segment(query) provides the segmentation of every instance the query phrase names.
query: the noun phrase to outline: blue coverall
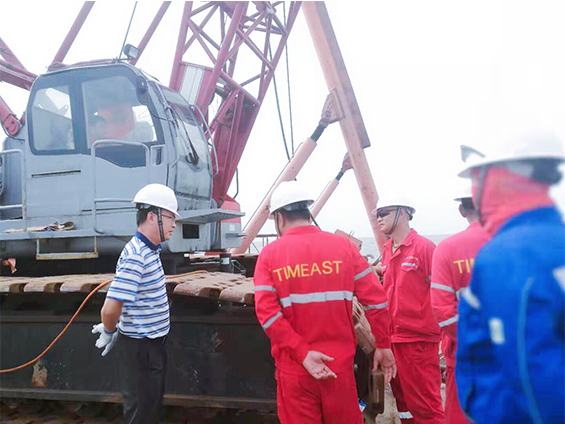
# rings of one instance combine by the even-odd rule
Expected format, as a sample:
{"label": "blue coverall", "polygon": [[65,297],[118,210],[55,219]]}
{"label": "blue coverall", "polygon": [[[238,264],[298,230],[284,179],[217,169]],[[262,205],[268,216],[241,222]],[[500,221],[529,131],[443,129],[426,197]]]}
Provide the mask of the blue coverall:
{"label": "blue coverall", "polygon": [[491,424],[502,423],[565,423],[565,227],[557,208],[545,207],[522,213],[511,218],[478,253],[470,286],[463,294],[459,307],[458,344],[456,374],[459,397],[464,412],[477,423]]}

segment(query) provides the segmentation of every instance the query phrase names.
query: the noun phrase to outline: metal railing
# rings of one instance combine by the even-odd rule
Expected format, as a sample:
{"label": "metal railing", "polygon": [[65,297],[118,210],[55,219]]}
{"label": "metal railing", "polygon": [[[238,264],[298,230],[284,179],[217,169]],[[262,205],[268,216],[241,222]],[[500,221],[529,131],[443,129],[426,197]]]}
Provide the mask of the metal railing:
{"label": "metal railing", "polygon": [[12,149],[0,151],[0,156],[6,156],[10,154],[19,154],[21,163],[21,181],[22,203],[20,204],[6,205],[0,206],[0,210],[16,209],[21,208],[22,212],[22,228],[24,232],[27,232],[28,225],[27,208],[27,193],[25,181],[25,174],[26,167],[25,156],[22,150],[18,149]]}

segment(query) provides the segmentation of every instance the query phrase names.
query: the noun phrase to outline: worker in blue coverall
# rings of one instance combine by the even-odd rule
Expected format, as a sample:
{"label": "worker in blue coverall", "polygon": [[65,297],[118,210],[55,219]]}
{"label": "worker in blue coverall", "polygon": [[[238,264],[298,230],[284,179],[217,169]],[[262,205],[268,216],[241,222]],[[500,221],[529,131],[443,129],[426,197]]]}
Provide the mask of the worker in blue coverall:
{"label": "worker in blue coverall", "polygon": [[459,398],[464,411],[475,423],[565,423],[565,228],[561,215],[548,193],[550,186],[558,183],[562,177],[558,167],[565,159],[562,142],[552,132],[534,131],[515,139],[490,155],[484,155],[476,150],[463,146],[462,154],[467,166],[458,176],[472,178],[473,200],[480,215],[481,222],[492,238],[477,254],[470,286],[464,291],[460,302],[456,375]]}

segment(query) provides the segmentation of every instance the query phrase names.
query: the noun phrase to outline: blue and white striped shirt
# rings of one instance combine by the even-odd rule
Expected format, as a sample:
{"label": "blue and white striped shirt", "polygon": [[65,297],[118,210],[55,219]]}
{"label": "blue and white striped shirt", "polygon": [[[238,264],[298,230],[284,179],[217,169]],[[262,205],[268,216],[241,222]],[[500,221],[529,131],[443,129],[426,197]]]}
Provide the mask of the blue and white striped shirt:
{"label": "blue and white striped shirt", "polygon": [[160,258],[161,247],[153,244],[141,233],[137,232],[124,248],[119,258],[114,279],[108,290],[107,297],[124,302],[118,328],[121,333],[132,338],[148,338],[153,339],[167,335],[170,327],[170,321],[169,306],[165,282],[165,277]]}

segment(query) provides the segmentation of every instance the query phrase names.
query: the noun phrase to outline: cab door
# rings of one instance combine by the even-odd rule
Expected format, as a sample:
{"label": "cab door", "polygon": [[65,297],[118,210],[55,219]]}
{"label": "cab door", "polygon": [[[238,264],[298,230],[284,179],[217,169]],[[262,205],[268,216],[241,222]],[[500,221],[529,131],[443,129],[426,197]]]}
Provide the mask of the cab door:
{"label": "cab door", "polygon": [[81,114],[74,95],[74,80],[72,72],[62,72],[56,74],[40,77],[34,84],[27,111],[27,118],[29,143],[26,149],[26,164],[25,169],[27,209],[28,217],[37,224],[48,224],[54,221],[70,220],[80,213],[80,193],[85,184],[84,174],[85,160],[76,137],[80,130],[77,118]]}
{"label": "cab door", "polygon": [[77,72],[76,77],[80,87],[80,102],[84,110],[84,137],[89,164],[86,174],[90,183],[85,191],[89,197],[83,201],[82,213],[91,214],[96,207],[96,220],[94,224],[96,230],[113,233],[123,233],[125,227],[114,215],[133,212],[131,201],[138,190],[150,182],[167,183],[167,169],[165,161],[165,148],[160,121],[147,105],[141,103],[138,97],[136,85],[139,77],[135,70],[128,66],[119,64],[110,66],[84,69]]}

